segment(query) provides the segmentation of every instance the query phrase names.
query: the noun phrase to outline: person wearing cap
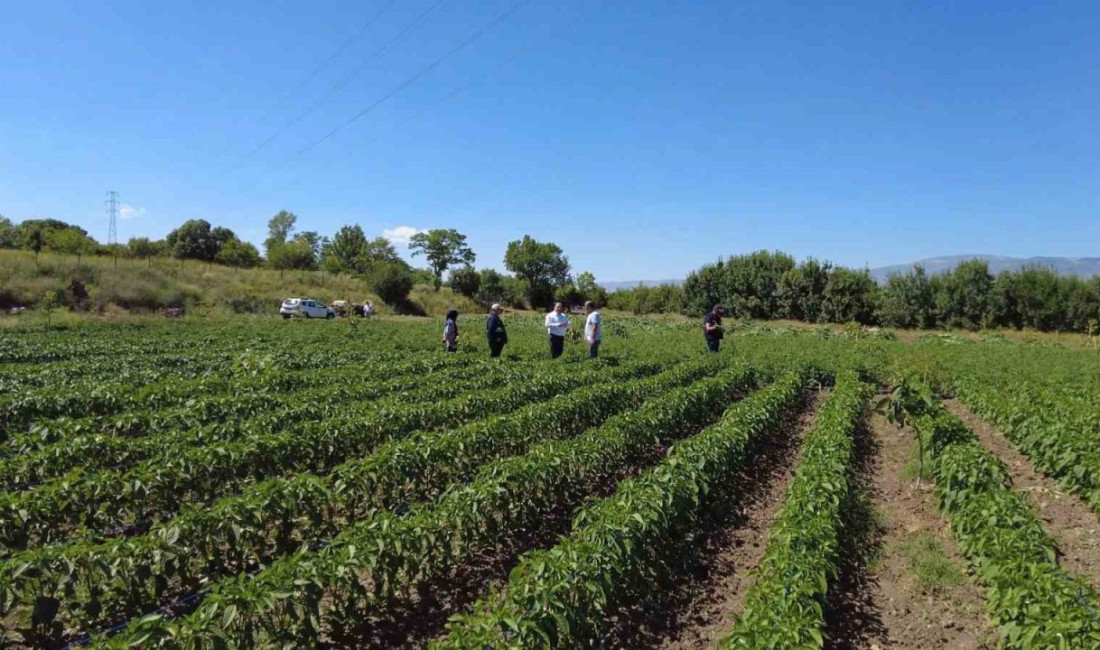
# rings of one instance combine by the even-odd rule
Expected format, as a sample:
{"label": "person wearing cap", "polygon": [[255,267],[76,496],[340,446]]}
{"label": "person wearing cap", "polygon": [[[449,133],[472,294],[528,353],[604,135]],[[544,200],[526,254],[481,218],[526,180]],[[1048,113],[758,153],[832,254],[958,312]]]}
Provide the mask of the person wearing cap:
{"label": "person wearing cap", "polygon": [[712,353],[718,353],[721,341],[724,336],[724,332],[722,326],[722,317],[724,314],[724,310],[723,306],[719,304],[714,306],[712,310],[705,316],[703,324],[704,334],[708,349]]}
{"label": "person wearing cap", "polygon": [[491,308],[486,327],[489,347],[492,358],[500,358],[504,346],[508,341],[506,330],[503,322],[500,317],[503,310],[500,304],[493,304]]}
{"label": "person wearing cap", "polygon": [[587,314],[585,325],[585,337],[589,350],[589,358],[594,359],[598,358],[599,348],[602,337],[602,319],[601,315],[593,301],[589,300],[584,303],[585,310]]}
{"label": "person wearing cap", "polygon": [[564,348],[564,338],[570,326],[569,318],[563,312],[563,305],[560,301],[554,304],[554,309],[545,316],[545,326],[549,335],[549,339],[551,358],[555,359],[561,356]]}

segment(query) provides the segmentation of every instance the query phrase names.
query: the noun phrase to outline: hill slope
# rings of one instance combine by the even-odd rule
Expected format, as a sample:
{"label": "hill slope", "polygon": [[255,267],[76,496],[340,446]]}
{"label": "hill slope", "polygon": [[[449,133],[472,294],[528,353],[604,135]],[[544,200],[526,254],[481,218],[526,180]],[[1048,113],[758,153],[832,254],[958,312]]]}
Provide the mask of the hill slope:
{"label": "hill slope", "polygon": [[[218,312],[275,314],[283,298],[305,296],[327,303],[339,299],[360,303],[371,299],[381,313],[392,313],[362,279],[316,271],[279,271],[263,269],[235,269],[214,264],[158,258],[148,261],[84,256],[78,264],[75,257],[43,253],[37,263],[32,252],[1,250],[0,255],[0,310],[6,311],[13,307],[36,307],[50,291],[55,292],[62,305],[73,309],[100,312],[119,310],[142,312],[158,312],[166,308],[179,307],[189,312]],[[430,287],[417,286],[410,295],[406,312],[440,316],[451,306],[465,313],[481,312],[480,308],[469,299],[455,294],[447,287],[435,293]]]}

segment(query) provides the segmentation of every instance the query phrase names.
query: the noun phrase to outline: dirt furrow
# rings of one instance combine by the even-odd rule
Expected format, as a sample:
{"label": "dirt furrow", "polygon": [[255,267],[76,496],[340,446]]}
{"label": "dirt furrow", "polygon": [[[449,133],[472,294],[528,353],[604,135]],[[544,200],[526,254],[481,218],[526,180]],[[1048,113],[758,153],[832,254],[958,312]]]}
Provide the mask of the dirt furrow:
{"label": "dirt furrow", "polygon": [[944,405],[974,432],[983,446],[990,450],[1006,465],[1014,487],[1025,494],[1036,509],[1045,529],[1056,542],[1059,553],[1059,562],[1068,571],[1083,577],[1100,592],[1100,520],[1092,509],[1080,498],[1062,489],[1055,480],[1038,471],[1027,457],[1017,449],[1013,443],[957,400],[945,400]]}
{"label": "dirt furrow", "polygon": [[654,585],[653,592],[660,596],[620,614],[603,646],[611,648],[658,648],[672,650],[713,648],[720,635],[729,628],[735,615],[741,610],[750,582],[751,573],[764,555],[771,526],[777,515],[797,461],[801,440],[813,425],[823,394],[814,392],[800,412],[792,414],[787,422],[763,444],[746,470],[719,495],[716,503],[700,521],[700,526],[685,542],[682,555],[669,561],[669,567],[659,573],[666,578]]}
{"label": "dirt furrow", "polygon": [[827,611],[828,648],[869,650],[942,648],[956,650],[995,647],[996,636],[987,618],[980,589],[967,574],[965,560],[951,538],[947,522],[938,512],[930,478],[917,483],[919,469],[915,435],[911,429],[898,429],[878,414],[873,414],[858,438],[853,496],[846,528],[840,574]]}
{"label": "dirt furrow", "polygon": [[[544,513],[537,527],[521,531],[515,536],[502,536],[497,547],[462,563],[452,575],[433,579],[419,585],[416,593],[373,608],[369,613],[359,612],[345,621],[329,627],[324,641],[319,647],[329,650],[354,648],[358,650],[401,648],[426,648],[431,640],[443,634],[448,619],[455,614],[467,613],[476,600],[492,590],[505,587],[510,572],[530,549],[553,547],[561,535],[568,533],[575,513],[583,505],[610,496],[620,482],[645,470],[666,458],[668,447],[655,442],[637,462],[622,467],[578,503],[570,504]],[[684,432],[693,435],[699,431]]]}

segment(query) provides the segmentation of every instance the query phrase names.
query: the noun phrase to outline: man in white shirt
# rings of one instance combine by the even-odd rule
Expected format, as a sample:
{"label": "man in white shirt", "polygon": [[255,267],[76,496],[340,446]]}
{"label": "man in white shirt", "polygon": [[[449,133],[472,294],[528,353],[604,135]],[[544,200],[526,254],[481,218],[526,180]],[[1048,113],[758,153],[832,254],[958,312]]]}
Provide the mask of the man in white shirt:
{"label": "man in white shirt", "polygon": [[594,302],[590,300],[585,302],[585,309],[587,316],[585,326],[585,337],[589,350],[589,358],[594,359],[598,358],[599,347],[602,339],[602,318]]}
{"label": "man in white shirt", "polygon": [[563,312],[563,304],[557,301],[552,312],[548,313],[545,319],[545,323],[549,336],[551,358],[554,359],[560,357],[563,351],[565,335],[570,326],[570,322],[567,316]]}

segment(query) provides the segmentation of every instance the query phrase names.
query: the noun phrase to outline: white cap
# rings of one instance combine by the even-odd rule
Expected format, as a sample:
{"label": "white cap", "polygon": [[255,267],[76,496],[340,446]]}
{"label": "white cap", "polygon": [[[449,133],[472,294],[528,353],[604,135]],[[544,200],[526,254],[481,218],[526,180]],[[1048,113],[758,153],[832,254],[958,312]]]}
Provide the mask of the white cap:
{"label": "white cap", "polygon": [[498,303],[494,303],[491,307],[490,311],[498,311],[502,309],[501,305]]}

